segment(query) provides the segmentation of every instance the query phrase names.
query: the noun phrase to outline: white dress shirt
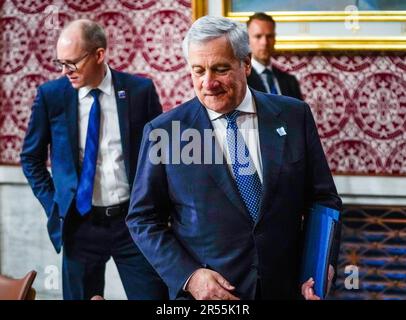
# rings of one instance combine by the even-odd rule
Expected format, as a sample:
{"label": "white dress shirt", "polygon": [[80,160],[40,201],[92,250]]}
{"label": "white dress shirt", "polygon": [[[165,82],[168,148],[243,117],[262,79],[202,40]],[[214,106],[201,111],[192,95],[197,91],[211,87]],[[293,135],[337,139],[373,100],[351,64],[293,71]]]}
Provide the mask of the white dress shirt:
{"label": "white dress shirt", "polygon": [[[101,109],[99,147],[95,177],[92,204],[96,206],[106,206],[115,205],[124,202],[129,199],[130,192],[128,180],[126,174],[119,125],[116,99],[113,85],[111,71],[106,64],[106,73],[104,78],[98,87],[101,91],[99,98]],[[93,102],[93,98],[89,93],[92,88],[88,87],[81,87],[78,92],[79,102],[79,162],[83,162],[87,131],[90,108]]]}
{"label": "white dress shirt", "polygon": [[[258,120],[255,103],[251,93],[247,85],[246,94],[242,102],[236,109],[241,112],[237,119],[237,125],[249,150],[250,156],[257,171],[261,182],[263,181],[262,168],[262,163],[258,130]],[[227,121],[223,116],[223,114],[216,112],[210,109],[206,108],[210,119],[214,129],[215,137],[226,158],[228,166],[232,174],[233,174],[231,159],[228,148],[226,136],[227,130]]]}
{"label": "white dress shirt", "polygon": [[[253,58],[251,60],[252,66],[256,72],[257,72],[261,79],[268,93],[272,92],[271,91],[268,84],[267,75],[263,73],[265,69],[267,69],[273,72],[271,63],[267,66],[265,66]],[[273,75],[273,79],[276,89],[277,92],[280,96],[281,92],[278,81],[274,74]]]}

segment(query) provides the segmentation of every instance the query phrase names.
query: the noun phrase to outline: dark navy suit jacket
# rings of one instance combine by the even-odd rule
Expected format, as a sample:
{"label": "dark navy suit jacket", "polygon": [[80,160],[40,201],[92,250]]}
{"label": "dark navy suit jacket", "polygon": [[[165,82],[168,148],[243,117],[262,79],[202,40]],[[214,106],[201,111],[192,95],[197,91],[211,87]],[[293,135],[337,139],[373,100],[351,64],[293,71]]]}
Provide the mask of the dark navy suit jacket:
{"label": "dark navy suit jacket", "polygon": [[[235,294],[244,299],[254,299],[258,279],[260,279],[262,298],[267,299],[275,298],[284,299],[297,298],[300,293],[299,274],[301,254],[303,242],[302,217],[315,202],[339,210],[341,205],[320,141],[309,106],[303,102],[292,98],[266,94],[252,90],[257,108],[260,148],[263,166],[263,193],[259,217],[256,223],[253,222],[238,192],[236,184],[226,164],[153,164],[149,159],[149,153],[153,154],[160,148],[170,156],[177,139],[172,140],[172,121],[180,121],[180,134],[193,127],[203,137],[205,129],[213,129],[207,112],[199,100],[195,98],[160,116],[145,126],[135,182],[133,187],[127,223],[133,238],[141,250],[169,287],[171,299],[180,298],[183,294],[183,284],[196,269],[203,267],[217,271],[236,287]],[[158,143],[161,139],[155,139],[164,131],[153,131],[161,128],[169,132],[168,147]],[[285,128],[286,135],[278,135],[277,128]],[[210,147],[197,157],[203,160]],[[181,141],[181,149],[191,141]],[[155,138],[149,139],[150,132]]]}
{"label": "dark navy suit jacket", "polygon": [[[273,72],[278,82],[282,95],[289,96],[298,99],[303,100],[302,94],[300,88],[299,82],[297,81],[296,77],[280,70],[273,65]],[[249,86],[254,89],[262,92],[266,92],[266,89],[263,83],[261,78],[253,67],[251,70],[251,74],[247,77],[247,81]]]}
{"label": "dark navy suit jacket", "polygon": [[[57,252],[61,251],[63,224],[76,193],[78,182],[79,169],[78,124],[78,91],[72,87],[66,76],[56,80],[48,82],[40,86],[33,104],[31,116],[21,154],[21,162],[24,173],[35,195],[39,200],[44,208],[48,218],[47,226],[51,240]],[[144,125],[162,112],[161,106],[153,84],[151,80],[112,70],[111,70],[117,105],[121,140],[127,177],[131,188],[134,179],[139,148]],[[46,163],[50,149],[51,175],[48,171]],[[125,91],[125,97],[118,95],[118,91]]]}

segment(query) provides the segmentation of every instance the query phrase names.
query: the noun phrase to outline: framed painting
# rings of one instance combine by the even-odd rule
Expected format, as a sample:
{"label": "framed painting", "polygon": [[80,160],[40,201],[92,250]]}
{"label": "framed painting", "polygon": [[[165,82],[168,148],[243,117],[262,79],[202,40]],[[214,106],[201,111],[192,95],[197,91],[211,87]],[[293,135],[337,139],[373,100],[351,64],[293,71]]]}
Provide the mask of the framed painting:
{"label": "framed painting", "polygon": [[[244,22],[255,12],[265,12],[272,15],[277,24],[276,50],[402,50],[406,50],[406,1],[402,0],[288,0],[281,1],[276,0],[222,0],[222,15],[234,19]],[[194,11],[194,18],[199,17],[199,12]],[[195,3],[206,2],[202,0]]]}

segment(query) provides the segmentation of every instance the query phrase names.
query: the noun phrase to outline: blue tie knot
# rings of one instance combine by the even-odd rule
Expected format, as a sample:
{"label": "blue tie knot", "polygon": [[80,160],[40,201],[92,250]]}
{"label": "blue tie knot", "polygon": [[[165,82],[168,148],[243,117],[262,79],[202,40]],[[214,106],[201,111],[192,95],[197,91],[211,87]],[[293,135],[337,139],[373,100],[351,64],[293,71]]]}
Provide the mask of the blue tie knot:
{"label": "blue tie knot", "polygon": [[236,110],[233,111],[228,113],[224,115],[224,116],[227,121],[228,125],[231,125],[236,124],[236,121],[238,117],[241,113],[240,111]]}
{"label": "blue tie knot", "polygon": [[89,92],[90,94],[94,99],[98,99],[99,96],[101,92],[101,90],[97,88],[95,89],[93,89]]}

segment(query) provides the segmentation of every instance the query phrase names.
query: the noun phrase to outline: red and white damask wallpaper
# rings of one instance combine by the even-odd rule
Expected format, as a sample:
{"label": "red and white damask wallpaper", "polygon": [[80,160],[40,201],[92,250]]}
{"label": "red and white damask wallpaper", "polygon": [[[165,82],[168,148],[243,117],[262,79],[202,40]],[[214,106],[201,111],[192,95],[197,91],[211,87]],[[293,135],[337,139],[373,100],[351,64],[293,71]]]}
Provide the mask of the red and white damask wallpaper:
{"label": "red and white damask wallpaper", "polygon": [[[47,80],[59,77],[51,62],[55,57],[55,43],[61,28],[70,20],[80,18],[90,18],[98,21],[106,28],[109,40],[108,61],[113,68],[150,77],[154,80],[164,109],[168,110],[194,96],[191,82],[185,60],[182,55],[181,42],[191,22],[191,0],[0,0],[0,164],[18,164],[22,140],[24,136],[37,86]],[[406,175],[406,53],[363,53],[303,53],[292,55],[280,55],[275,58],[275,64],[298,77],[306,100],[311,106],[331,169],[337,174]]]}
{"label": "red and white damask wallpaper", "polygon": [[302,92],[306,101],[311,107],[331,170],[336,173],[379,175],[406,175],[406,53],[371,53],[323,54],[306,54],[291,56],[277,56],[275,63],[279,67],[295,75],[299,79]]}

